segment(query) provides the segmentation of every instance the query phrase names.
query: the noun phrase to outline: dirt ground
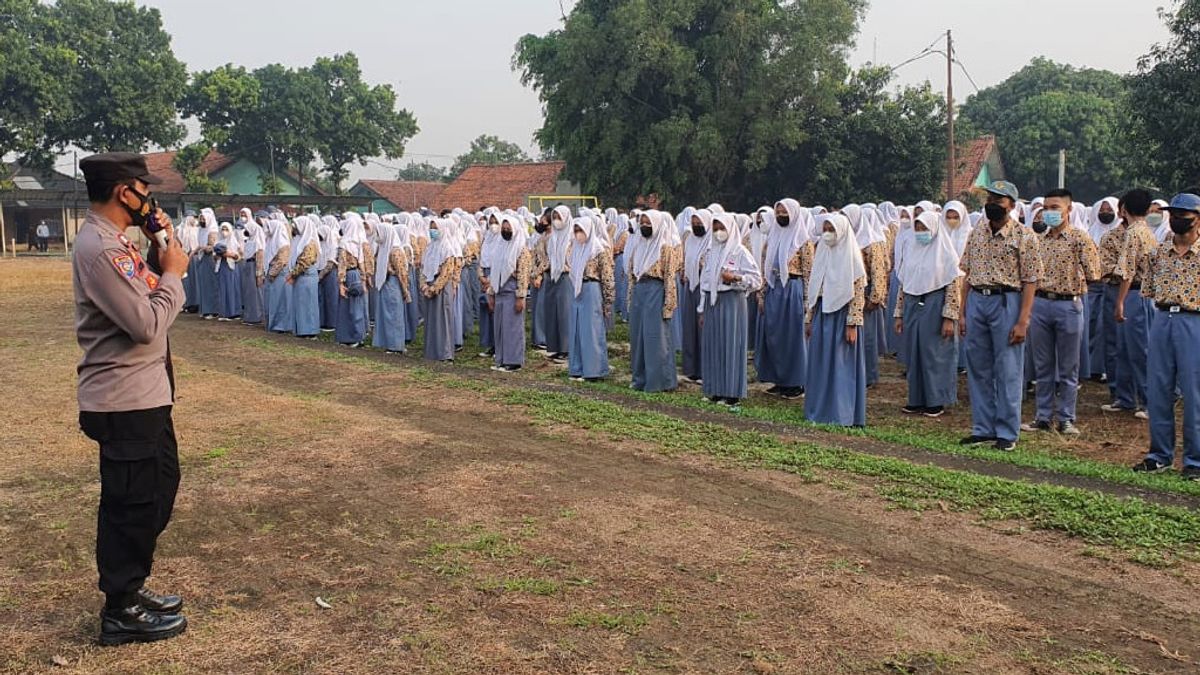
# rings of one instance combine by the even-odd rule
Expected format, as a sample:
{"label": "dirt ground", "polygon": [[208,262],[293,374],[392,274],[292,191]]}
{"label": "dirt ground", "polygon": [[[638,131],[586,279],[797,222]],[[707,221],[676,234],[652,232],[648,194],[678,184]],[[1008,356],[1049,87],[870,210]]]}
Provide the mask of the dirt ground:
{"label": "dirt ground", "polygon": [[652,444],[618,441],[568,427],[536,424],[522,410],[465,387],[448,388],[414,374],[411,357],[391,365],[331,358],[314,351],[255,348],[252,329],[185,318],[172,331],[172,345],[180,378],[176,419],[184,475],[174,520],[161,541],[151,587],[186,595],[191,626],[186,636],[163,643],[105,650],[94,645],[99,605],[92,552],[98,486],[95,448],[77,430],[69,265],[53,260],[0,261],[0,353],[5,364],[0,509],[0,672],[591,673],[709,672],[806,673],[1179,673],[1200,671],[1200,624],[1193,576],[1088,554],[1077,539],[977,521],[970,513],[893,511],[863,479],[815,482],[801,476],[662,452]]}

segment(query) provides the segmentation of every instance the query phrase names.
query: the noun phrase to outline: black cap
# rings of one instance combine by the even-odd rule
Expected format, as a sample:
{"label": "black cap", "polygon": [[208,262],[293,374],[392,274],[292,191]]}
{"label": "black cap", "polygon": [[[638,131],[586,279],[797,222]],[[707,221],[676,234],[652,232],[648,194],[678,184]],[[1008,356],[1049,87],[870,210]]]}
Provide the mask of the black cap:
{"label": "black cap", "polygon": [[155,185],[163,183],[161,179],[149,173],[145,159],[141,154],[128,152],[110,152],[89,156],[80,161],[79,166],[84,175],[86,182],[90,184],[105,184],[118,183],[136,178],[149,185]]}

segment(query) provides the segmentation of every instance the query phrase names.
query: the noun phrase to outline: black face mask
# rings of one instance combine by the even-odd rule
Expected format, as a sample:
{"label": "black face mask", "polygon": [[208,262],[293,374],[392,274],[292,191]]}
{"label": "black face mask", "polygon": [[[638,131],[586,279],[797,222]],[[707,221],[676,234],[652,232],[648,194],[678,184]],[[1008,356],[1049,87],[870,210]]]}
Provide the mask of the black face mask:
{"label": "black face mask", "polygon": [[701,225],[692,225],[692,231],[693,235],[697,237],[703,237],[705,234],[705,228]]}
{"label": "black face mask", "polygon": [[1113,223],[1115,219],[1115,214],[1111,213],[1100,213],[1098,217],[1099,221],[1103,224],[1107,225]]}
{"label": "black face mask", "polygon": [[788,227],[790,224],[790,215],[785,215],[781,216],[777,216],[776,220],[778,224],[782,227]]}
{"label": "black face mask", "polygon": [[635,229],[631,224],[628,228],[628,232],[629,234],[633,234],[635,233]]}
{"label": "black face mask", "polygon": [[546,231],[547,227],[544,223],[538,223],[535,227],[535,231],[540,234],[542,234]]}
{"label": "black face mask", "polygon": [[338,234],[339,232],[339,236],[344,236],[344,229],[340,228],[339,227]]}
{"label": "black face mask", "polygon": [[1031,226],[1033,231],[1038,234],[1043,234],[1049,229],[1045,222],[1041,221],[1035,221]]}
{"label": "black face mask", "polygon": [[1184,235],[1190,232],[1195,226],[1196,220],[1183,217],[1173,216],[1170,219],[1170,228],[1175,234]]}
{"label": "black face mask", "polygon": [[1008,217],[1008,210],[1002,204],[996,203],[989,203],[985,205],[985,214],[990,222],[1002,222]]}
{"label": "black face mask", "polygon": [[138,197],[140,203],[137,209],[131,208],[122,201],[121,205],[130,215],[134,226],[140,228],[146,226],[153,209],[152,203],[150,209],[146,208],[150,200],[149,196],[142,194],[131,186],[129,191]]}
{"label": "black face mask", "polygon": [[502,231],[501,234],[502,238],[506,241],[510,241],[513,237],[513,231]]}
{"label": "black face mask", "polygon": [[653,230],[652,226],[645,225],[640,228],[641,235],[645,238],[649,238],[653,235]]}

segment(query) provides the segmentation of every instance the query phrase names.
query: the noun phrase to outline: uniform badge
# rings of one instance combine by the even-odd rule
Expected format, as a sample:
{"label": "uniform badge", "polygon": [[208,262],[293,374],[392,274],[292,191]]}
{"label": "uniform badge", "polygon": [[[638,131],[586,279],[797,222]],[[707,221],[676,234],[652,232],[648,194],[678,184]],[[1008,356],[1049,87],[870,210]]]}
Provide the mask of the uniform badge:
{"label": "uniform badge", "polygon": [[122,254],[111,257],[112,263],[119,273],[123,275],[126,279],[132,280],[137,274],[137,267],[132,257],[126,254]]}
{"label": "uniform badge", "polygon": [[150,290],[155,291],[159,284],[159,280],[158,276],[151,273],[146,273],[144,277],[146,283]]}
{"label": "uniform badge", "polygon": [[119,233],[118,238],[119,242],[128,248],[132,246],[131,242],[123,233]]}

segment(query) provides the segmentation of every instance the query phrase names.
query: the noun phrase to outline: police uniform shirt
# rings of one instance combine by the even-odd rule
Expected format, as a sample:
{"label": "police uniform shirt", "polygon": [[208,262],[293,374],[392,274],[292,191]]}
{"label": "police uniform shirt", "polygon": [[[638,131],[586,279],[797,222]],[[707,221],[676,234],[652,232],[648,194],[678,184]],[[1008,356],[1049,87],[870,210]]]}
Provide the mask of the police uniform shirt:
{"label": "police uniform shirt", "polygon": [[174,274],[156,275],[143,259],[136,246],[113,223],[90,210],[76,240],[72,264],[77,340],[84,353],[78,368],[78,401],[81,412],[117,412],[141,410],[173,405],[173,393],[168,371],[167,332],[183,305],[185,297],[181,278]]}

